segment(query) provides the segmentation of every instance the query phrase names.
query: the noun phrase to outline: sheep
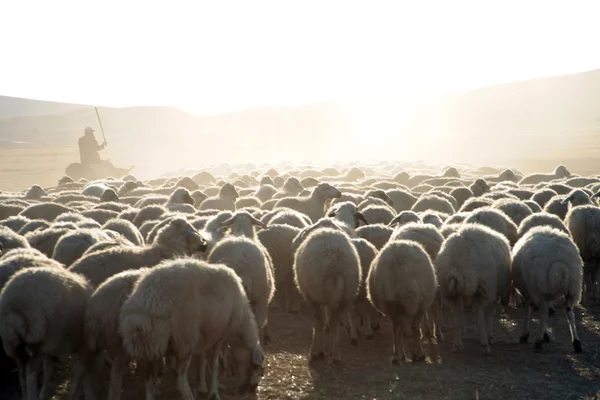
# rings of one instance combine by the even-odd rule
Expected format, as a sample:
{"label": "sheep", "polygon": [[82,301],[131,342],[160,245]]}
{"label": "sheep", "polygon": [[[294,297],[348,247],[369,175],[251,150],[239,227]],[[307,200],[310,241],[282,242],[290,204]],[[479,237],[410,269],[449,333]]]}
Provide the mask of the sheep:
{"label": "sheep", "polygon": [[247,196],[245,197],[241,197],[236,200],[235,204],[235,208],[238,209],[249,208],[254,207],[259,208],[262,206],[262,202],[257,198],[252,196]]}
{"label": "sheep", "polygon": [[490,187],[489,186],[485,180],[481,178],[477,178],[469,187],[469,188],[473,194],[474,197],[479,197],[486,193],[490,191]]}
{"label": "sheep", "polygon": [[382,224],[372,224],[370,225],[362,226],[356,229],[355,231],[358,237],[362,238],[368,241],[375,246],[377,250],[381,249],[389,239],[393,231],[391,228]]}
{"label": "sheep", "polygon": [[16,233],[27,223],[30,221],[28,218],[21,216],[16,215],[18,216],[12,216],[6,219],[2,220],[0,220],[0,226],[4,226],[10,229]]}
{"label": "sheep", "polygon": [[51,258],[59,262],[68,267],[72,264],[84,254],[86,250],[94,244],[99,242],[113,240],[119,235],[115,232],[104,231],[97,229],[80,229],[82,230],[71,231],[64,234],[57,241],[52,254]]}
{"label": "sheep", "polygon": [[92,219],[102,225],[109,221],[109,220],[117,217],[119,213],[114,211],[109,210],[97,209],[90,210],[82,211],[81,215]]}
{"label": "sheep", "polygon": [[22,236],[16,233],[7,227],[0,226],[0,255],[1,257],[3,252],[7,252],[13,249],[18,248],[29,248],[30,246],[29,242]]}
{"label": "sheep", "polygon": [[77,225],[65,225],[67,224],[57,227],[50,226],[48,229],[38,230],[26,234],[25,238],[29,242],[30,246],[40,251],[48,257],[51,258],[54,252],[55,246],[59,239],[65,234],[77,230]]}
{"label": "sheep", "polygon": [[177,187],[169,197],[165,204],[165,208],[170,211],[177,212],[188,213],[192,214],[197,211],[194,206],[195,202],[190,193],[185,187]]}
{"label": "sheep", "polygon": [[262,184],[261,182],[261,185],[254,194],[254,195],[261,203],[261,204],[273,198],[278,191],[272,184]]}
{"label": "sheep", "polygon": [[[390,238],[390,242],[400,240],[414,241],[422,246],[432,262],[436,259],[445,238],[436,227],[429,224],[410,223],[400,227],[394,232]],[[441,331],[441,297],[436,293],[436,301],[431,304],[431,308],[426,316],[430,336],[436,339],[436,332],[443,340],[443,334]],[[437,292],[437,288],[434,289]]]}
{"label": "sheep", "polygon": [[361,210],[362,213],[366,220],[371,224],[381,223],[382,224],[388,224],[394,219],[395,215],[395,210],[387,206],[381,206],[371,205]]}
{"label": "sheep", "polygon": [[213,265],[197,260],[180,259],[164,262],[143,274],[136,284],[132,293],[122,306],[119,321],[119,332],[123,338],[123,344],[128,356],[140,362],[154,364],[146,381],[146,398],[154,398],[154,381],[152,372],[156,367],[156,361],[167,355],[168,347],[176,362],[177,385],[183,399],[194,399],[187,377],[188,367],[193,355],[202,354],[200,378],[197,389],[201,392],[207,392],[205,377],[206,357],[211,356],[212,376],[209,397],[219,399],[217,374],[219,367],[219,355],[228,342],[242,378],[240,392],[255,391],[263,374],[264,355],[259,341],[258,328],[240,278],[229,268],[221,264]]}
{"label": "sheep", "polygon": [[10,217],[20,215],[20,214],[24,209],[25,211],[26,206],[13,204],[9,204],[3,203],[5,204],[0,204],[0,220],[3,220]]}
{"label": "sheep", "polygon": [[[108,398],[114,400],[120,399],[122,374],[127,367],[128,358],[124,348],[122,339],[119,334],[119,318],[122,306],[132,292],[137,281],[142,275],[147,273],[148,268],[142,268],[135,270],[127,270],[110,277],[95,290],[89,299],[86,307],[84,321],[84,336],[88,360],[96,358],[101,351],[106,351],[111,360],[111,371]],[[90,376],[92,371],[87,371]]]}
{"label": "sheep", "polygon": [[18,214],[22,216],[31,219],[40,219],[44,220],[48,222],[52,222],[57,216],[63,213],[75,211],[72,209],[64,206],[60,204],[50,202],[46,203],[35,204],[28,207]]}
{"label": "sheep", "polygon": [[548,182],[556,179],[570,177],[571,175],[565,166],[559,164],[556,168],[552,174],[544,173],[536,173],[528,175],[524,177],[518,182],[519,186],[526,185],[533,185],[544,182]]}
{"label": "sheep", "polygon": [[494,202],[490,199],[478,197],[474,197],[466,200],[463,204],[458,211],[459,213],[466,212],[470,212],[475,210],[479,208],[490,206]]}
{"label": "sheep", "polygon": [[280,296],[282,307],[287,313],[295,313],[298,311],[296,299],[296,289],[294,285],[293,270],[293,262],[292,243],[294,239],[300,232],[299,228],[287,225],[269,223],[268,229],[259,231],[257,235],[260,242],[267,250],[272,259],[274,268],[274,276],[276,291],[276,295]]}
{"label": "sheep", "polygon": [[114,189],[109,185],[103,182],[94,182],[85,186],[81,191],[81,195],[88,196],[90,196],[100,198],[106,189]]}
{"label": "sheep", "polygon": [[567,196],[565,195],[557,195],[548,201],[544,207],[542,211],[553,214],[560,218],[562,220],[564,220],[569,209],[567,202],[564,202]]}
{"label": "sheep", "polygon": [[432,210],[442,212],[448,214],[453,214],[455,211],[450,201],[438,195],[433,195],[427,194],[420,197],[410,210],[417,213],[419,212],[423,212],[428,210]]}
{"label": "sheep", "polygon": [[303,213],[309,217],[313,223],[315,222],[324,216],[325,203],[329,200],[341,197],[341,192],[334,187],[326,183],[321,183],[316,186],[308,197],[289,197],[280,199],[275,203],[275,207],[287,207]]}
{"label": "sheep", "polygon": [[455,198],[458,208],[460,209],[466,200],[474,196],[473,195],[473,194],[469,188],[463,187],[457,187],[450,192],[450,195]]}
{"label": "sheep", "polygon": [[25,199],[32,200],[40,200],[44,197],[48,196],[48,193],[38,185],[33,185],[26,193],[24,196]]}
{"label": "sheep", "polygon": [[333,205],[327,212],[327,217],[335,219],[338,226],[345,230],[351,237],[356,237],[355,229],[359,227],[360,221],[368,225],[368,222],[362,213],[358,209],[354,203],[350,202],[344,202]]}
{"label": "sheep", "polygon": [[265,214],[261,219],[262,222],[266,224],[284,224],[302,229],[310,225],[311,221],[309,217],[302,213],[288,208],[277,208],[272,211]]}
{"label": "sheep", "polygon": [[431,260],[421,245],[415,242],[406,240],[390,240],[374,259],[366,279],[367,295],[373,306],[392,321],[394,342],[392,364],[399,365],[401,358],[405,359],[404,336],[412,336],[414,343],[412,361],[417,362],[425,359],[421,338],[420,324],[427,310],[434,301],[437,282]]}
{"label": "sheep", "polygon": [[591,205],[573,206],[568,212],[564,220],[565,225],[569,231],[574,242],[577,246],[584,264],[583,268],[585,288],[583,302],[588,302],[592,299],[596,299],[599,295],[596,286],[598,280],[600,256],[600,208]]}
{"label": "sheep", "polygon": [[543,211],[541,207],[540,207],[538,203],[532,200],[526,200],[522,202],[529,207],[531,209],[532,213],[540,213]]}
{"label": "sheep", "polygon": [[99,252],[92,253],[79,259],[69,267],[70,271],[80,274],[87,278],[93,287],[97,287],[108,278],[122,271],[157,265],[161,260],[171,258],[177,255],[189,255],[206,250],[206,242],[200,235],[188,222],[181,218],[172,219],[165,227],[160,230],[154,244],[143,247],[122,247],[112,248]]}
{"label": "sheep", "polygon": [[518,239],[518,228],[503,212],[489,207],[484,208],[480,208],[472,212],[464,221],[465,224],[477,224],[484,225],[498,232],[506,237],[512,246]]}
{"label": "sheep", "polygon": [[493,341],[493,324],[495,305],[499,298],[503,304],[508,305],[511,261],[510,243],[503,235],[483,225],[465,223],[453,234],[445,240],[434,263],[436,273],[442,297],[450,306],[453,312],[454,339],[453,346],[453,351],[458,351],[462,346],[463,301],[470,300],[477,315],[481,346],[485,355],[491,355],[490,345]]}
{"label": "sheep", "polygon": [[105,230],[110,230],[118,233],[123,236],[128,240],[135,245],[140,246],[144,245],[144,239],[139,231],[135,225],[129,221],[122,219],[115,219],[108,220],[101,228]]}
{"label": "sheep", "polygon": [[537,203],[541,208],[544,208],[547,203],[555,196],[559,194],[557,192],[553,190],[548,188],[544,188],[537,191],[532,195],[531,199]]}
{"label": "sheep", "polygon": [[506,214],[514,223],[517,227],[522,221],[533,213],[529,207],[521,201],[506,199],[501,199],[494,202],[491,207],[499,210]]}
{"label": "sheep", "polygon": [[[84,278],[65,269],[49,266],[23,269],[12,276],[5,286],[0,297],[0,335],[7,355],[15,360],[19,368],[23,395],[25,399],[50,398],[50,383],[52,372],[52,358],[69,354],[79,354],[83,346],[83,319],[86,303],[92,291],[90,286]],[[43,385],[38,397],[37,378],[43,363],[44,367]],[[76,367],[71,390],[76,389],[79,380]]]}
{"label": "sheep", "polygon": [[312,232],[302,242],[295,253],[294,266],[294,274],[296,286],[304,299],[311,313],[313,320],[313,331],[312,340],[309,352],[309,360],[314,361],[324,356],[323,337],[326,323],[323,313],[323,307],[328,317],[330,337],[331,360],[335,362],[340,362],[339,335],[339,319],[346,312],[348,307],[356,298],[361,280],[361,272],[360,259],[356,249],[348,235],[342,231],[323,227]]}
{"label": "sheep", "polygon": [[274,295],[275,287],[273,272],[273,262],[267,250],[258,240],[254,226],[259,226],[264,229],[268,227],[244,211],[238,211],[221,225],[230,228],[230,234],[216,244],[207,257],[208,262],[214,264],[224,264],[234,270],[242,280],[247,295],[252,307],[258,327],[262,332],[266,342],[270,341],[266,330],[268,318],[268,307]]}
{"label": "sheep", "polygon": [[132,221],[135,226],[139,228],[147,221],[152,220],[157,220],[159,217],[168,212],[163,206],[155,205],[151,205],[153,206],[148,206],[141,209],[139,211]]}
{"label": "sheep", "polygon": [[449,215],[433,211],[428,211],[422,212],[419,216],[424,224],[429,224],[434,226],[439,229],[443,225],[445,220],[449,217]]}
{"label": "sheep", "polygon": [[523,220],[519,226],[518,231],[518,235],[520,239],[530,230],[535,227],[544,226],[548,226],[559,230],[568,234],[569,232],[562,220],[553,214],[544,212],[533,214]]}
{"label": "sheep", "polygon": [[100,197],[100,202],[116,202],[120,199],[115,189],[109,188],[104,191]]}
{"label": "sheep", "polygon": [[228,183],[223,185],[219,192],[217,196],[207,198],[202,202],[198,208],[200,210],[216,209],[220,210],[229,211],[236,211],[235,202],[240,195],[232,184]]}
{"label": "sheep", "polygon": [[540,333],[535,342],[535,350],[541,350],[543,342],[548,342],[550,338],[547,329],[547,320],[549,308],[549,302],[555,301],[564,296],[566,304],[567,319],[569,324],[574,352],[579,353],[583,350],[576,328],[574,313],[572,309],[581,299],[582,270],[583,262],[576,246],[566,233],[547,226],[531,228],[514,246],[512,257],[512,274],[513,284],[523,297],[527,308],[523,333],[520,338],[520,343],[527,343],[529,332],[532,306],[540,309]]}
{"label": "sheep", "polygon": [[[367,297],[366,289],[366,285],[361,284],[356,299],[352,305],[353,310],[348,313],[349,326],[351,335],[351,345],[358,345],[358,328],[355,317],[360,315],[363,320],[363,324],[365,328],[365,340],[373,340],[373,332],[380,330],[379,319],[379,315],[377,311],[370,303]],[[366,278],[372,263],[379,251],[371,243],[364,239],[360,238],[352,238],[352,242],[358,252],[361,268],[361,277]]]}
{"label": "sheep", "polygon": [[50,225],[49,223],[43,220],[29,220],[26,224],[21,227],[17,233],[22,236],[24,236],[31,232],[32,232],[45,229],[49,227]]}

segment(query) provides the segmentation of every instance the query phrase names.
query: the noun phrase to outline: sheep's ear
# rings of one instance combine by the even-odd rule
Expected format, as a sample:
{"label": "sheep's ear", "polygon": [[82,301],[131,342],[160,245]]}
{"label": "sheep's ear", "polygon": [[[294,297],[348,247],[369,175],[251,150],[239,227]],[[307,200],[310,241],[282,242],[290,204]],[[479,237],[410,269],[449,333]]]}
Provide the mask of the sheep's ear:
{"label": "sheep's ear", "polygon": [[252,216],[250,216],[251,222],[255,225],[260,227],[263,229],[268,229],[268,226],[261,221]]}
{"label": "sheep's ear", "polygon": [[336,211],[332,211],[330,212],[329,212],[327,216],[330,217],[335,217],[337,215]]}
{"label": "sheep's ear", "polygon": [[400,216],[399,215],[395,217],[388,223],[389,228],[390,227],[396,225],[399,221]]}
{"label": "sheep's ear", "polygon": [[357,212],[356,216],[358,220],[364,222],[365,225],[367,225],[369,224],[367,220],[364,215],[360,212]]}
{"label": "sheep's ear", "polygon": [[229,218],[222,222],[221,225],[222,227],[226,227],[232,225],[233,221],[233,216]]}
{"label": "sheep's ear", "polygon": [[1,242],[0,244],[0,257],[4,252],[4,248]]}
{"label": "sheep's ear", "polygon": [[569,196],[565,198],[566,199],[561,200],[561,204],[565,204],[569,203],[572,199],[572,196]]}
{"label": "sheep's ear", "polygon": [[591,198],[593,199],[596,198],[600,197],[600,191],[597,192],[590,197]]}

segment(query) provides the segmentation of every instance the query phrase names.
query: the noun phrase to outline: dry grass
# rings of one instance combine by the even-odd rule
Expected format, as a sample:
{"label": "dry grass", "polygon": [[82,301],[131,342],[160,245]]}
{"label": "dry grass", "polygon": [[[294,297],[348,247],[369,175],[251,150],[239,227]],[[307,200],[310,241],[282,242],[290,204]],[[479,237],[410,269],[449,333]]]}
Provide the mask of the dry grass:
{"label": "dry grass", "polygon": [[[518,338],[522,326],[523,310],[510,309],[501,313],[495,331],[497,342],[492,348],[492,358],[481,356],[473,315],[467,313],[467,335],[463,352],[457,355],[451,351],[451,333],[446,329],[446,341],[438,344],[428,342],[425,348],[428,355],[427,361],[419,364],[406,363],[398,367],[391,366],[391,326],[385,322],[373,341],[360,340],[358,347],[350,346],[348,335],[342,334],[342,349],[343,359],[340,365],[329,365],[323,362],[308,366],[306,357],[311,331],[308,317],[284,314],[275,310],[270,318],[273,343],[267,347],[266,372],[256,397],[246,396],[244,399],[476,399],[569,399],[600,398],[600,307],[590,309],[578,308],[576,312],[578,326],[585,353],[573,355],[567,323],[562,308],[550,320],[553,342],[546,345],[542,353],[533,352],[533,342],[526,345],[518,344]],[[130,375],[125,378],[124,399],[144,399],[143,382],[139,376]],[[160,400],[179,398],[173,377],[169,373],[162,378]],[[65,371],[60,371],[55,382],[59,393],[54,399],[64,399],[66,388]],[[225,400],[242,399],[232,394],[231,388],[221,394]],[[108,382],[106,375],[102,389],[106,389]],[[536,329],[536,319],[531,328]]]}

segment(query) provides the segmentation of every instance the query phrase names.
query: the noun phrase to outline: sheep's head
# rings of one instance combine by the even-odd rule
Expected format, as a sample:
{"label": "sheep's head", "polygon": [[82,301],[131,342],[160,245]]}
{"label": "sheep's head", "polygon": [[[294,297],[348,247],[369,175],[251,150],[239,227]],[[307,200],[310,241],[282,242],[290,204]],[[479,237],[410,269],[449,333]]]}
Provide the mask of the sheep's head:
{"label": "sheep's head", "polygon": [[74,182],[72,178],[66,175],[65,174],[58,182],[58,186],[62,186],[67,184],[72,183]]}
{"label": "sheep's head", "polygon": [[119,194],[123,195],[124,194],[144,185],[140,182],[134,181],[128,181],[123,184],[119,190]]}
{"label": "sheep's head", "polygon": [[268,229],[267,225],[257,219],[246,211],[237,211],[229,218],[223,221],[221,224],[222,227],[230,229],[230,234],[233,236],[244,236],[250,238],[255,238],[255,231],[254,227],[257,226],[264,229]]}
{"label": "sheep's head", "polygon": [[282,189],[286,192],[288,193],[297,194],[303,191],[305,189],[304,188],[300,182],[296,177],[289,177],[285,182]]}
{"label": "sheep's head", "polygon": [[516,174],[510,169],[506,169],[499,174],[499,179],[503,181],[510,181],[515,182],[519,180],[520,180],[520,178],[516,176]]}
{"label": "sheep's head", "polygon": [[47,196],[47,193],[38,185],[34,185],[26,192],[25,197],[27,199],[34,200],[38,200],[42,198],[43,196]]}
{"label": "sheep's head", "polygon": [[408,182],[410,178],[410,176],[406,171],[405,173],[404,171],[399,173],[394,177],[394,181],[401,184],[404,184]]}
{"label": "sheep's head", "polygon": [[456,168],[454,167],[448,167],[443,171],[443,175],[444,177],[455,178],[460,178],[460,174]]}
{"label": "sheep's head", "polygon": [[196,190],[192,192],[191,195],[192,199],[196,202],[193,204],[200,204],[209,196],[200,190]]}
{"label": "sheep's head", "polygon": [[[589,205],[593,204],[592,200],[591,200],[589,195],[584,191],[580,189],[575,189],[570,192],[561,202],[561,204],[569,204],[569,207],[574,207],[584,205]],[[596,197],[597,194],[593,194],[592,198]]]}
{"label": "sheep's head", "polygon": [[154,242],[164,250],[173,255],[191,255],[197,252],[204,252],[207,247],[207,243],[197,230],[186,220],[179,217],[169,220],[158,232]]}
{"label": "sheep's head", "polygon": [[393,206],[393,200],[389,197],[385,191],[380,189],[375,189],[377,190],[372,190],[366,193],[365,197],[367,198],[369,197],[378,198],[382,200],[390,206]]}
{"label": "sheep's head", "polygon": [[119,196],[118,195],[114,189],[109,188],[104,190],[100,198],[101,203],[102,202],[115,202],[119,200]]}
{"label": "sheep's head", "polygon": [[317,196],[321,199],[326,200],[337,198],[341,197],[342,195],[340,191],[331,185],[327,183],[319,183],[315,189],[314,188],[313,194]]}
{"label": "sheep's head", "polygon": [[172,193],[170,198],[169,201],[171,203],[188,204],[193,206],[195,203],[195,201],[190,194],[190,193],[187,189],[183,187],[179,187]]}
{"label": "sheep's head", "polygon": [[356,228],[359,226],[361,221],[366,225],[368,225],[368,222],[362,213],[358,209],[354,203],[348,201],[336,204],[330,209],[327,215],[328,217],[336,219],[344,223],[348,226]]}
{"label": "sheep's head", "polygon": [[191,178],[186,176],[182,178],[177,182],[175,186],[179,188],[184,188],[190,191],[196,190],[199,188],[198,184],[191,179]]}
{"label": "sheep's head", "polygon": [[390,227],[395,225],[402,226],[412,222],[418,223],[422,222],[420,218],[415,212],[411,211],[401,211],[397,216],[392,219],[388,225]]}
{"label": "sheep's head", "polygon": [[442,219],[438,214],[430,212],[426,212],[421,215],[421,219],[424,224],[429,224],[434,226],[438,229],[442,227],[443,223]]}
{"label": "sheep's head", "polygon": [[554,175],[560,178],[569,177],[572,175],[564,165],[560,165],[558,166],[557,166],[554,172]]}
{"label": "sheep's head", "polygon": [[490,187],[484,179],[480,178],[477,178],[469,187],[469,188],[473,193],[475,197],[478,197],[489,191],[490,191]]}
{"label": "sheep's head", "polygon": [[271,177],[269,176],[263,176],[260,181],[260,186],[266,185],[270,185],[274,186],[274,183]]}
{"label": "sheep's head", "polygon": [[232,346],[232,351],[237,371],[237,376],[241,379],[241,383],[238,389],[238,394],[252,393],[256,393],[257,388],[264,374],[264,354],[261,346],[258,342],[249,350],[239,346]]}
{"label": "sheep's head", "polygon": [[225,183],[222,187],[219,193],[220,198],[221,197],[226,197],[234,201],[240,196],[238,192],[235,187],[231,184],[229,183]]}

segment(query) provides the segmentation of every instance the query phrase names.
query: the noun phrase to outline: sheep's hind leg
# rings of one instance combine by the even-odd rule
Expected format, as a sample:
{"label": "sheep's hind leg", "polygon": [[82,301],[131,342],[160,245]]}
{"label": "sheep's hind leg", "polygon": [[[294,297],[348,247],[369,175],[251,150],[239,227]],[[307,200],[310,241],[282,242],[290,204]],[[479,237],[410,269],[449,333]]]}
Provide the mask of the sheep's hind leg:
{"label": "sheep's hind leg", "polygon": [[154,400],[156,394],[157,384],[157,380],[159,368],[158,362],[149,362],[145,364],[145,396],[146,400]]}
{"label": "sheep's hind leg", "polygon": [[312,314],[313,320],[313,328],[312,339],[309,351],[309,361],[314,361],[319,360],[324,358],[323,344],[322,339],[325,327],[324,314],[322,309],[320,305],[315,304],[311,302],[307,302],[307,305],[310,310]]}
{"label": "sheep's hind leg", "polygon": [[176,372],[177,378],[177,387],[181,395],[182,400],[195,400],[188,380],[188,371],[192,356],[191,354],[182,358],[178,357],[177,358]]}
{"label": "sheep's hind leg", "polygon": [[462,330],[463,332],[464,315],[462,301],[457,301],[449,303],[452,310],[453,318],[453,346],[452,351],[456,352],[463,348],[463,344],[462,339],[463,335]]}
{"label": "sheep's hind leg", "polygon": [[219,391],[218,371],[219,369],[219,355],[221,351],[222,345],[221,343],[217,343],[214,347],[212,351],[212,366],[211,383],[209,395],[209,399],[214,400],[220,400]]}
{"label": "sheep's hind leg", "polygon": [[540,308],[540,328],[538,337],[536,339],[535,345],[534,349],[538,351],[542,350],[543,344],[545,341],[546,343],[550,342],[550,337],[547,330],[548,311],[549,305],[547,301],[542,301]]}
{"label": "sheep's hind leg", "polygon": [[351,344],[355,346],[358,345],[358,333],[357,314],[356,307],[351,307],[349,311],[348,309],[347,315],[349,328],[350,332]]}
{"label": "sheep's hind leg", "polygon": [[582,349],[581,342],[578,335],[576,327],[575,318],[572,308],[574,302],[572,296],[567,296],[566,301],[566,309],[567,317],[571,334],[574,351],[576,353],[581,353]]}
{"label": "sheep's hind leg", "polygon": [[330,310],[330,334],[329,340],[331,348],[331,361],[336,362],[336,363],[341,361],[341,358],[339,342],[339,334],[340,330],[339,321],[345,313],[345,306],[341,306],[334,310]]}
{"label": "sheep's hind leg", "polygon": [[[392,318],[393,336],[393,348],[392,365],[399,366],[401,362],[406,360],[404,345],[404,332],[401,318],[397,317]],[[401,348],[402,356],[401,358],[399,349]]]}
{"label": "sheep's hind leg", "polygon": [[483,304],[476,304],[475,306],[477,314],[477,321],[480,338],[480,343],[482,347],[483,354],[486,356],[491,356],[491,348],[490,350],[488,335],[486,327],[486,315],[485,308]]}
{"label": "sheep's hind leg", "polygon": [[491,346],[494,344],[495,340],[493,333],[494,328],[495,312],[495,307],[492,303],[492,305],[488,307],[485,309],[486,319],[486,325],[488,336],[488,342]]}
{"label": "sheep's hind leg", "polygon": [[38,393],[37,380],[43,361],[41,356],[33,354],[31,358],[26,364],[26,396],[23,397],[27,400],[39,400]]}
{"label": "sheep's hind leg", "polygon": [[123,355],[117,355],[113,360],[111,367],[110,376],[110,382],[108,394],[108,400],[120,400],[121,396],[122,386],[122,382],[123,374],[127,367],[127,361]]}
{"label": "sheep's hind leg", "polygon": [[422,341],[421,322],[423,319],[423,315],[419,314],[421,315],[416,316],[412,321],[412,334],[414,343],[413,346],[413,357],[412,361],[414,363],[425,360],[425,354],[423,348]]}
{"label": "sheep's hind leg", "polygon": [[528,300],[526,303],[526,315],[524,321],[524,326],[522,335],[520,337],[519,342],[522,343],[527,343],[530,333],[530,325],[532,313],[532,308],[531,304]]}

